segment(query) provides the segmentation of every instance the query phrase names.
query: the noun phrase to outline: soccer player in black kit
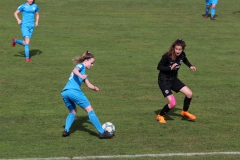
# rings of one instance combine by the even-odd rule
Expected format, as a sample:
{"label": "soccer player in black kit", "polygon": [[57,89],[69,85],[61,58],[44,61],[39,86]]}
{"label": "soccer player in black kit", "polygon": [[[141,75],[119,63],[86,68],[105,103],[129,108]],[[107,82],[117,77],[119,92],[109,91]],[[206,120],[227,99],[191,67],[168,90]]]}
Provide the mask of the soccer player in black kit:
{"label": "soccer player in black kit", "polygon": [[188,60],[184,51],[186,44],[183,40],[179,39],[177,39],[171,46],[169,51],[163,55],[159,63],[158,64],[157,69],[160,71],[158,77],[158,84],[165,98],[166,97],[168,101],[168,103],[162,109],[157,116],[157,121],[160,123],[166,123],[166,121],[163,116],[176,106],[176,101],[174,95],[172,94],[172,90],[176,92],[176,93],[180,91],[182,93],[185,95],[183,106],[183,110],[181,111],[181,115],[187,117],[191,120],[195,120],[197,118],[194,115],[189,113],[188,111],[192,97],[192,91],[182,82],[178,79],[178,71],[183,63],[187,65],[192,71],[196,71],[196,67],[192,66],[190,62]]}

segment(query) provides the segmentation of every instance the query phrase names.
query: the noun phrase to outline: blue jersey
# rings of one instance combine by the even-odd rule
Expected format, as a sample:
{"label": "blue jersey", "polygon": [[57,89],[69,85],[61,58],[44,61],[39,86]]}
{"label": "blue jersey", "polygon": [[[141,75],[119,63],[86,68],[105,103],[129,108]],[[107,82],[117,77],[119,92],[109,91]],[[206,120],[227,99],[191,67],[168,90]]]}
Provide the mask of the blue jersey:
{"label": "blue jersey", "polygon": [[[79,77],[72,72],[70,75],[69,79],[66,85],[63,90],[71,89],[80,90],[81,85],[83,81],[83,79]],[[83,63],[80,63],[76,65],[75,68],[78,68],[81,75],[85,75],[86,68]]]}
{"label": "blue jersey", "polygon": [[23,3],[25,4],[20,5],[17,10],[21,12],[22,12],[22,24],[27,25],[34,26],[34,24],[35,12],[39,12],[39,10],[38,6],[34,3],[30,5],[27,3]]}

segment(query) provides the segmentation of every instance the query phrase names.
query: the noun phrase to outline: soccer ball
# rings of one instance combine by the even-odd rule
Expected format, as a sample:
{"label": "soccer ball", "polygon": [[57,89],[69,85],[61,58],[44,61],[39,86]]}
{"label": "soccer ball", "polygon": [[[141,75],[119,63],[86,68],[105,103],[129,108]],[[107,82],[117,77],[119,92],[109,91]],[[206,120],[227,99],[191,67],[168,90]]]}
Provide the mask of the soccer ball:
{"label": "soccer ball", "polygon": [[113,123],[109,122],[105,122],[102,126],[102,129],[103,127],[104,131],[107,131],[113,134],[115,131],[115,125],[114,127]]}

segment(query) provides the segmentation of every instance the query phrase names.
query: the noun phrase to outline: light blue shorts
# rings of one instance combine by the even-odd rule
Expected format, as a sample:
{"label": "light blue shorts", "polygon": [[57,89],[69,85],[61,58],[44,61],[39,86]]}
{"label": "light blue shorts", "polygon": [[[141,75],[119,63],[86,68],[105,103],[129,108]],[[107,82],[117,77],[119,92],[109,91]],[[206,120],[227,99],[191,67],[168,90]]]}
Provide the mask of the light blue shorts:
{"label": "light blue shorts", "polygon": [[34,26],[30,26],[25,24],[21,24],[21,29],[22,35],[24,39],[27,38],[31,38],[33,34],[34,30]]}
{"label": "light blue shorts", "polygon": [[217,5],[218,4],[218,0],[206,0],[206,5],[209,6],[213,4]]}
{"label": "light blue shorts", "polygon": [[83,92],[79,90],[69,89],[70,90],[65,90],[61,92],[61,95],[66,106],[67,108],[68,106],[69,111],[71,111],[75,109],[76,109],[76,104],[80,106],[80,107],[84,109],[89,106],[90,106],[90,102],[89,101]]}

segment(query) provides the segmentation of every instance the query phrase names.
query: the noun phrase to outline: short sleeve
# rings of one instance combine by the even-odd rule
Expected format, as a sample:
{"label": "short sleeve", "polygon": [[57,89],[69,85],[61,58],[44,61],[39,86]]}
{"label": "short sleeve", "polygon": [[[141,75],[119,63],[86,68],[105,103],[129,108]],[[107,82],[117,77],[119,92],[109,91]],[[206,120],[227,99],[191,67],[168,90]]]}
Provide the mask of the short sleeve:
{"label": "short sleeve", "polygon": [[36,8],[35,12],[39,12],[40,10],[38,6],[36,4]]}
{"label": "short sleeve", "polygon": [[79,69],[80,72],[83,68],[83,64],[78,64],[74,67],[77,68]]}
{"label": "short sleeve", "polygon": [[20,5],[17,9],[18,11],[22,12],[24,7],[24,5]]}

